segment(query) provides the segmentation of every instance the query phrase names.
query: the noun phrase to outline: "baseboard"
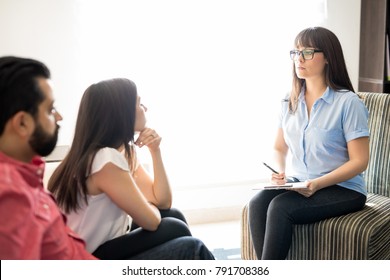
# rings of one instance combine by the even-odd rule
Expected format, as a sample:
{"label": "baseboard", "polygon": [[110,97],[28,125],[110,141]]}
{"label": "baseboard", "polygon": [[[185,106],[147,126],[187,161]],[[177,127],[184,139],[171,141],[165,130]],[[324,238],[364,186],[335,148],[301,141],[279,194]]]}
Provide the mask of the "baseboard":
{"label": "baseboard", "polygon": [[240,215],[242,208],[241,206],[225,206],[227,207],[212,208],[194,209],[182,210],[185,216],[189,225],[193,225],[211,223],[227,222],[231,221],[235,221],[240,219]]}

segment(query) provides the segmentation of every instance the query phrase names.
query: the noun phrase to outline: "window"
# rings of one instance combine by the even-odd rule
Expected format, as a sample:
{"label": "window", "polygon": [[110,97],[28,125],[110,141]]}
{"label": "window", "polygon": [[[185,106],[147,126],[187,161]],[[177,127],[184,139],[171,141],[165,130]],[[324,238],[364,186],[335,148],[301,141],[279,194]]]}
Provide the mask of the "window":
{"label": "window", "polygon": [[[244,1],[207,0],[187,1],[174,0],[162,1],[78,1],[75,10],[78,16],[77,33],[80,51],[79,71],[83,81],[78,82],[83,90],[91,83],[104,79],[116,77],[128,77],[137,84],[138,91],[149,110],[147,114],[150,123],[163,137],[162,148],[166,166],[172,185],[178,187],[220,184],[258,179],[267,176],[269,172],[262,167],[261,161],[269,161],[279,112],[279,102],[289,90],[291,81],[291,62],[289,54],[295,35],[303,28],[320,24],[326,16],[326,0]],[[64,142],[70,143],[74,123],[66,123],[70,129],[60,136]],[[82,91],[73,93],[76,101],[80,98]],[[76,115],[73,103],[68,105],[72,107],[72,115]]]}

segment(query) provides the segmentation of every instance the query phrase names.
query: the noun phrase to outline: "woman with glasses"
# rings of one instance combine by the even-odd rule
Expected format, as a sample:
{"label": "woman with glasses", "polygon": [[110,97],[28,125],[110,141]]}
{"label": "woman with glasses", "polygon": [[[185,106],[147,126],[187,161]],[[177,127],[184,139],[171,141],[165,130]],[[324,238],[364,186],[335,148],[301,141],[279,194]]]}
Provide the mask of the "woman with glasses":
{"label": "woman with glasses", "polygon": [[285,259],[291,245],[293,225],[312,223],[320,220],[345,214],[362,209],[366,201],[366,189],[362,174],[368,165],[369,155],[369,133],[367,124],[368,116],[367,109],[355,93],[348,74],[340,42],[333,32],[321,27],[315,27],[302,30],[295,39],[294,48],[290,53],[293,64],[293,80],[291,92],[282,102],[278,129],[274,144],[275,156],[275,166],[278,172],[273,173],[271,179],[272,183],[282,185],[286,183],[286,157],[291,158],[292,177],[297,181],[306,182],[306,188],[289,190],[283,189],[261,191],[249,202],[249,219],[251,236],[258,259]]}
{"label": "woman with glasses", "polygon": [[[50,178],[48,186],[57,199],[58,203],[67,215],[68,225],[86,241],[87,250],[100,259],[215,259],[201,241],[192,237],[183,215],[177,210],[171,209],[172,195],[170,184],[164,166],[160,146],[162,138],[155,130],[146,126],[146,108],[142,103],[134,83],[127,79],[110,79],[89,86],[81,99],[73,142],[67,155]],[[138,160],[135,146],[149,150],[153,163],[153,177],[149,174]]]}

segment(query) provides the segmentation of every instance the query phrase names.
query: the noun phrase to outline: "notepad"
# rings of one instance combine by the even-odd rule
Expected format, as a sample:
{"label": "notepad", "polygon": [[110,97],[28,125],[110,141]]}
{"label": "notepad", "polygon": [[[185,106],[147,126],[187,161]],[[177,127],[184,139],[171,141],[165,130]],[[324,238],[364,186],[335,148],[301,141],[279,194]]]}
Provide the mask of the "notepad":
{"label": "notepad", "polygon": [[292,183],[287,183],[283,185],[277,185],[266,183],[262,183],[258,184],[253,187],[253,190],[257,190],[280,189],[292,189],[307,188],[306,184],[308,183],[306,182],[296,182]]}

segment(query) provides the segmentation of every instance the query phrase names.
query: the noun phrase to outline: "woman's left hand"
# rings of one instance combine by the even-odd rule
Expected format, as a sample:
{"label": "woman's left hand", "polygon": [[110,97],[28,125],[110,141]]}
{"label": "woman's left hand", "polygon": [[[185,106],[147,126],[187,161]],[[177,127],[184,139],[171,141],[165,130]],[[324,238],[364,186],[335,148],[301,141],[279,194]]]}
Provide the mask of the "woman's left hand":
{"label": "woman's left hand", "polygon": [[160,137],[154,129],[149,128],[145,128],[145,129],[141,131],[136,141],[135,142],[136,145],[141,148],[141,147],[146,146],[151,150],[154,150],[159,148],[162,138]]}
{"label": "woman's left hand", "polygon": [[311,180],[313,181],[308,180],[307,182],[306,180],[307,186],[308,187],[304,188],[294,189],[294,191],[296,191],[306,197],[309,197],[313,195],[316,191],[320,189],[319,185],[317,184],[316,180]]}

